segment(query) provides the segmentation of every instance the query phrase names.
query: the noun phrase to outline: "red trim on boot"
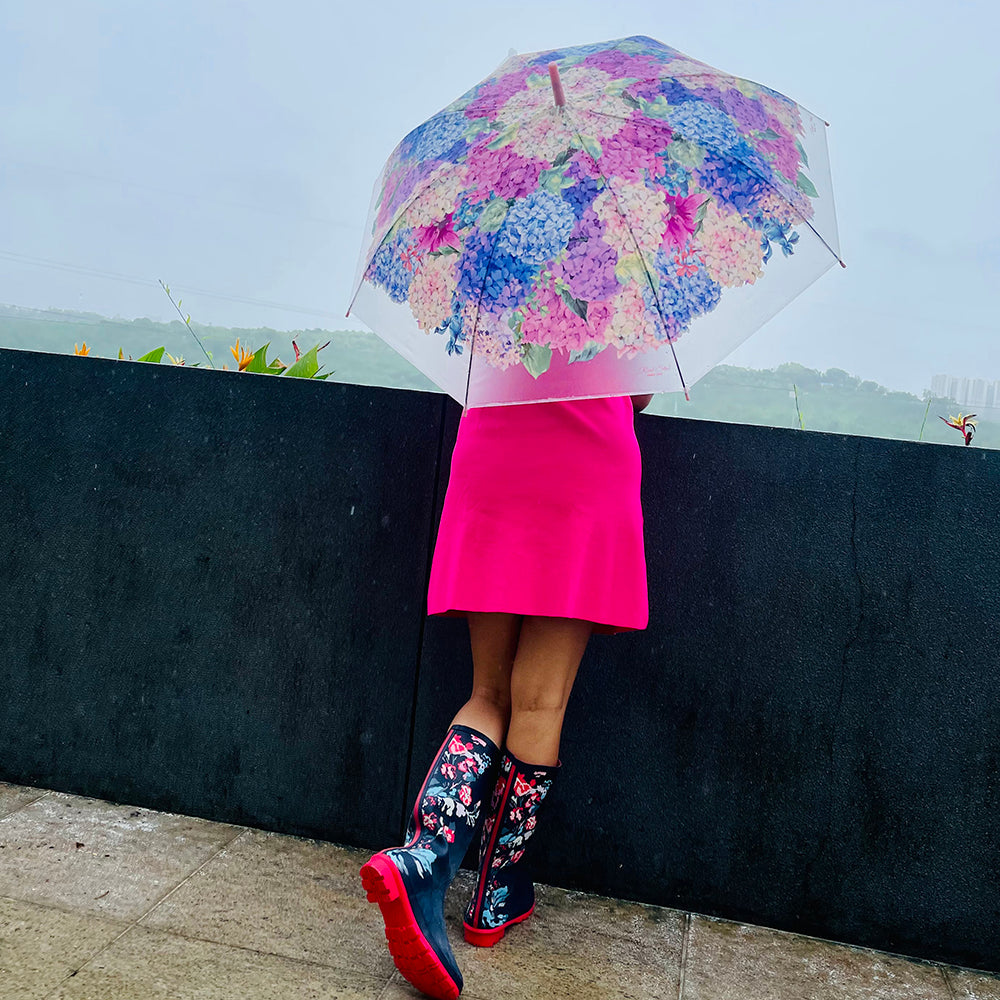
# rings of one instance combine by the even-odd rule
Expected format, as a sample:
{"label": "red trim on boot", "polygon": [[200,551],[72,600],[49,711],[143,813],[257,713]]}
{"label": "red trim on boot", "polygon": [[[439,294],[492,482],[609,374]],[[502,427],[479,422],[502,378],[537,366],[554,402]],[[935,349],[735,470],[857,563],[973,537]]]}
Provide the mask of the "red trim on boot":
{"label": "red trim on boot", "polygon": [[[412,820],[415,832],[403,846],[410,847],[418,840],[422,831],[419,811],[421,802],[423,801],[427,786],[433,774],[433,770],[428,770],[423,783],[414,804],[412,815]],[[439,761],[444,750],[455,734],[455,727],[453,726],[448,729],[444,740],[432,760]]]}
{"label": "red trim on boot", "polygon": [[419,928],[410,905],[405,886],[397,868],[390,858],[378,852],[359,871],[369,901],[378,904],[385,924],[385,934],[394,963],[406,980],[423,993],[438,1000],[457,1000],[460,990]]}
{"label": "red trim on boot", "polygon": [[533,905],[527,912],[495,928],[481,929],[471,926],[463,920],[464,937],[467,942],[480,947],[492,947],[503,937],[507,929],[526,920],[533,914],[535,906]]}
{"label": "red trim on boot", "polygon": [[[500,810],[494,823],[486,856],[486,871],[489,865],[502,824],[502,808],[507,802],[511,787],[515,779],[516,767],[512,764],[504,789],[498,804]],[[486,882],[481,873],[483,866],[481,861],[478,892],[473,913],[473,920],[480,920]]]}

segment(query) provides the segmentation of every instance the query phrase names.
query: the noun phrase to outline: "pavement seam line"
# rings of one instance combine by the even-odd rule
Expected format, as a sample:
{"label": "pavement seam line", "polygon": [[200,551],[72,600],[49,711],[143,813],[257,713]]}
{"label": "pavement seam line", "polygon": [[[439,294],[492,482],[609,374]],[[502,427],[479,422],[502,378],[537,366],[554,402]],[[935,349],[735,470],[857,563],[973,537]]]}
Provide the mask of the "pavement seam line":
{"label": "pavement seam line", "polygon": [[945,982],[948,992],[949,997],[953,1000],[957,1000],[957,995],[956,993],[950,977],[948,968],[942,965],[940,966],[940,970]]}
{"label": "pavement seam line", "polygon": [[45,996],[44,1000],[51,1000],[69,979],[74,977],[95,959],[106,951],[126,934],[135,928],[138,924],[142,920],[174,892],[188,881],[207,864],[214,859],[243,835],[250,832],[250,827],[239,828],[237,833],[194,870],[157,900],[145,911],[123,928],[121,932],[88,957],[66,976]]}
{"label": "pavement seam line", "polygon": [[678,988],[677,1000],[684,1000],[685,987],[686,983],[686,971],[689,953],[691,930],[693,919],[693,914],[689,911],[685,911],[685,917],[680,960],[679,965]]}
{"label": "pavement seam line", "polygon": [[[392,984],[397,980],[398,972],[394,969],[386,981],[376,999],[377,1000],[383,1000]],[[400,975],[399,980],[401,982],[405,982]]]}
{"label": "pavement seam line", "polygon": [[[37,789],[41,794],[0,815],[0,822],[16,814],[44,798],[50,797],[54,794],[54,790],[50,789]],[[35,788],[35,786],[28,786],[18,785],[8,782],[1,783],[17,788]]]}

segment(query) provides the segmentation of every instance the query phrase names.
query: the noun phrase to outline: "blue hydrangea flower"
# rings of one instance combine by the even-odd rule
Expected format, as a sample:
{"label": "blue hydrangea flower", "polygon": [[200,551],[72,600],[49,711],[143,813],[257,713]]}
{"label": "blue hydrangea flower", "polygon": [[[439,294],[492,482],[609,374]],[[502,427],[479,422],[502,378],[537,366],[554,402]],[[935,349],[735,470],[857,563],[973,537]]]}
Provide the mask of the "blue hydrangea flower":
{"label": "blue hydrangea flower", "polygon": [[481,202],[475,203],[470,203],[467,197],[463,196],[454,211],[453,220],[453,225],[456,230],[466,229],[474,223],[485,208],[485,203]]}
{"label": "blue hydrangea flower", "polygon": [[450,355],[462,355],[462,344],[467,340],[467,336],[463,329],[462,316],[460,312],[456,312],[439,328],[435,332],[440,335],[448,334],[448,340],[446,346],[446,353]]}
{"label": "blue hydrangea flower", "polygon": [[661,93],[669,105],[675,105],[698,100],[697,96],[692,93],[689,89],[675,79],[670,78],[662,81],[659,88]]}
{"label": "blue hydrangea flower", "polygon": [[713,151],[727,152],[738,143],[741,137],[728,115],[704,101],[686,101],[670,113],[669,124],[674,133],[675,138],[682,138],[699,144]]}
{"label": "blue hydrangea flower", "polygon": [[599,181],[593,178],[585,178],[562,190],[562,199],[571,206],[577,219],[581,217],[586,209],[590,206],[600,190]]}
{"label": "blue hydrangea flower", "polygon": [[614,45],[607,42],[593,43],[559,49],[541,53],[532,60],[529,65],[547,64],[553,61],[558,61],[570,57],[583,57],[593,53],[602,51]]}
{"label": "blue hydrangea flower", "polygon": [[524,301],[537,275],[535,265],[499,248],[499,235],[473,230],[466,239],[463,253],[459,262],[457,294],[460,300],[478,302],[481,309],[493,313],[516,307]]}
{"label": "blue hydrangea flower", "polygon": [[753,220],[754,225],[761,230],[761,248],[764,253],[763,260],[765,264],[770,260],[773,251],[771,241],[777,242],[785,256],[792,256],[794,252],[794,245],[799,241],[799,234],[791,230],[791,223],[772,220],[765,220],[758,213]]}
{"label": "blue hydrangea flower", "polygon": [[431,159],[455,160],[466,149],[465,133],[469,123],[461,113],[442,113],[428,120],[412,131],[404,138],[401,152],[406,159],[421,161]]}
{"label": "blue hydrangea flower", "polygon": [[[681,275],[670,253],[662,247],[656,252],[655,263],[659,287],[656,298],[667,322],[667,339],[674,340],[686,330],[694,317],[711,311],[721,299],[722,287],[710,278],[704,268],[699,268],[694,274]],[[657,306],[651,289],[647,287],[643,293],[648,309],[655,315]]]}
{"label": "blue hydrangea flower", "polygon": [[675,197],[688,197],[689,193],[690,170],[670,157],[668,153],[658,154],[663,163],[662,172],[655,179],[656,185],[663,188],[666,192]]}
{"label": "blue hydrangea flower", "polygon": [[708,155],[696,172],[699,183],[718,198],[727,203],[747,219],[755,214],[757,202],[766,191],[768,186],[757,168],[756,164],[752,167],[742,160],[721,156]]}
{"label": "blue hydrangea flower", "polygon": [[572,206],[560,196],[541,189],[517,201],[507,214],[499,234],[497,251],[536,266],[550,261],[566,248],[571,233],[576,223],[577,216]]}
{"label": "blue hydrangea flower", "polygon": [[412,244],[412,231],[408,228],[402,228],[392,240],[383,243],[375,253],[368,271],[368,278],[374,284],[385,288],[391,300],[395,302],[402,302],[407,300],[412,273],[405,265],[402,258],[402,251]]}

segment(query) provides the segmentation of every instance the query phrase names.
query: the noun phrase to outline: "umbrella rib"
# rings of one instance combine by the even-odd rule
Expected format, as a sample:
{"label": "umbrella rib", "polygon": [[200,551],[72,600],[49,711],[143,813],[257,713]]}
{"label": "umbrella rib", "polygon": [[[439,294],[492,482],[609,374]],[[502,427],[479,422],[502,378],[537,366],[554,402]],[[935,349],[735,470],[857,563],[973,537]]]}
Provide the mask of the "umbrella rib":
{"label": "umbrella rib", "polygon": [[471,382],[471,371],[474,360],[474,346],[481,310],[481,304],[485,289],[485,276],[488,274],[503,225],[502,223],[497,231],[490,248],[490,253],[484,271],[484,281],[480,287],[479,294],[476,304],[476,314],[469,346],[469,360],[467,370],[467,378],[465,396],[465,407],[468,407],[469,394]]}
{"label": "umbrella rib", "polygon": [[[809,220],[804,218],[788,197],[783,194],[780,187],[774,184],[750,163],[739,157],[726,153],[722,153],[727,158],[742,165],[775,194],[801,219],[801,223],[808,227],[816,237],[829,251],[842,267],[846,267],[839,253],[835,251]],[[584,113],[619,120],[628,120],[629,116],[614,115],[606,112],[589,109],[583,109]],[[650,126],[650,119],[644,119],[642,125]],[[665,123],[665,127],[669,127],[669,123]]]}
{"label": "umbrella rib", "polygon": [[604,174],[596,159],[590,155],[583,144],[582,136],[577,128],[576,135],[583,150],[599,170],[601,179],[614,198],[616,206],[631,236],[650,289],[656,309],[663,327],[686,399],[690,399],[687,386],[676,353],[659,300],[657,292],[641,249],[626,215],[623,211],[617,194]]}

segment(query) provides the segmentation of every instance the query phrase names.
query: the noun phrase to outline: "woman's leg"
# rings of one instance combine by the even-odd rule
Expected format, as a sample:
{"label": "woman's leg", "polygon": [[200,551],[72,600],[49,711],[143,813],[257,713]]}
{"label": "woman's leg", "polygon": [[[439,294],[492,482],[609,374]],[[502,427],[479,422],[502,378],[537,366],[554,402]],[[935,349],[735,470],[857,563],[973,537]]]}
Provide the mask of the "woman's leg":
{"label": "woman's leg", "polygon": [[471,697],[453,718],[452,725],[465,725],[477,730],[502,747],[510,718],[511,706],[511,672],[518,648],[522,616],[510,614],[469,612],[468,617],[474,672]]}
{"label": "woman's leg", "polygon": [[444,895],[472,840],[483,801],[488,805],[493,791],[510,710],[510,673],[517,645],[520,616],[485,614],[469,616],[474,660],[474,680],[471,698],[456,716],[418,794],[408,826],[404,846],[378,852],[361,868],[361,879],[370,901],[379,905],[391,954],[402,975],[421,992],[433,997],[457,998],[463,985],[462,977],[449,942],[443,912]]}
{"label": "woman's leg", "polygon": [[569,696],[592,629],[590,621],[526,616],[522,624],[511,676],[511,719],[497,782],[484,822],[476,887],[463,921],[466,940],[480,946],[492,946],[514,925],[528,918],[535,908],[534,884],[521,861],[537,823],[537,814],[558,775],[561,730]]}
{"label": "woman's leg", "polygon": [[561,731],[568,700],[593,627],[591,622],[574,619],[526,616],[522,623],[510,680],[511,714],[506,743],[510,753],[522,761],[550,767],[558,762]]}

